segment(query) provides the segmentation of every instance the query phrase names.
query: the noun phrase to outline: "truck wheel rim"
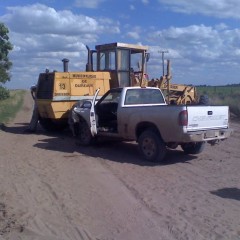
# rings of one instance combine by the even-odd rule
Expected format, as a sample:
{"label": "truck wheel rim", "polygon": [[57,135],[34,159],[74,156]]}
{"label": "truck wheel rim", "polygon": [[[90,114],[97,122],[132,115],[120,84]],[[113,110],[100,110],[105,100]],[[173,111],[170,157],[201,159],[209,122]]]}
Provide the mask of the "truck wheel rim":
{"label": "truck wheel rim", "polygon": [[88,129],[84,128],[83,128],[81,133],[81,137],[83,142],[89,141],[89,137],[90,139]]}
{"label": "truck wheel rim", "polygon": [[152,140],[154,139],[149,138],[145,138],[143,142],[142,147],[143,152],[147,157],[151,157],[155,154],[156,150],[156,146],[154,141]]}

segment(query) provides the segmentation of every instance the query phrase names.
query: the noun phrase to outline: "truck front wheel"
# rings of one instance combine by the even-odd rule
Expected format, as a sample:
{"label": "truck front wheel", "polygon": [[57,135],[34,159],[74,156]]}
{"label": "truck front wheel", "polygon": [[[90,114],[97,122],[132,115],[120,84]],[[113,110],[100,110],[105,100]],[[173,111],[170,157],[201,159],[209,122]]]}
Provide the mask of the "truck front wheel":
{"label": "truck front wheel", "polygon": [[198,154],[202,152],[205,146],[205,142],[194,142],[190,143],[185,143],[181,145],[181,147],[183,150],[185,154]]}
{"label": "truck front wheel", "polygon": [[139,150],[146,160],[154,162],[161,162],[164,158],[166,154],[166,147],[164,143],[158,134],[151,130],[145,130],[140,136],[138,140]]}
{"label": "truck front wheel", "polygon": [[93,141],[93,137],[91,133],[90,129],[86,121],[82,120],[84,121],[80,121],[78,127],[78,138],[79,142],[77,142],[81,145],[85,146],[90,145]]}

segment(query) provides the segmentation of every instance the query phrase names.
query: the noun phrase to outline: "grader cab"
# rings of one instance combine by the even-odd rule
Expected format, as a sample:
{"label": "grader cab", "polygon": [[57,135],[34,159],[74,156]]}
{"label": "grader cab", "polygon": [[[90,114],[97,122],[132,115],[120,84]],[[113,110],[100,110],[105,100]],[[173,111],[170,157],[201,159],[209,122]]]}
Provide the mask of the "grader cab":
{"label": "grader cab", "polygon": [[48,131],[57,130],[61,130],[67,127],[69,111],[76,102],[83,99],[91,99],[97,89],[100,88],[100,97],[111,88],[129,86],[142,86],[147,85],[146,79],[144,77],[146,62],[148,60],[149,56],[147,52],[148,48],[144,46],[120,43],[111,43],[95,46],[95,50],[91,50],[87,47],[88,53],[88,57],[85,71],[75,72],[68,72],[68,59],[63,59],[63,72],[50,72],[40,73],[37,85],[36,102],[39,114],[39,121],[43,128]]}

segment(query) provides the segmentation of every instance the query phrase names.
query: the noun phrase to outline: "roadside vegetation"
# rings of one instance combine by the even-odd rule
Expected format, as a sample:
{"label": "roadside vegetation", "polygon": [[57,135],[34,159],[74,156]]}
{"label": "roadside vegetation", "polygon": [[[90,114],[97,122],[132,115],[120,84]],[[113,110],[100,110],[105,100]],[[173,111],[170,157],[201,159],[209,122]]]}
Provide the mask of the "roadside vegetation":
{"label": "roadside vegetation", "polygon": [[8,37],[9,31],[7,27],[6,27],[4,23],[0,22],[0,100],[3,100],[8,98],[9,96],[9,90],[4,87],[4,84],[9,81],[11,80],[10,70],[12,66],[12,62],[10,61],[8,56],[10,51],[13,49],[13,46],[9,40],[9,35]]}
{"label": "roadside vegetation", "polygon": [[235,84],[237,85],[217,86],[198,86],[197,89],[198,95],[207,95],[209,98],[209,102],[210,104],[219,105],[228,105],[230,109],[231,114],[235,115],[239,120],[240,118],[240,84]]}
{"label": "roadside vegetation", "polygon": [[10,90],[9,93],[10,93],[10,97],[6,99],[2,100],[0,100],[0,124],[5,124],[7,123],[15,117],[17,113],[21,108],[23,106],[24,96],[26,92],[25,90]]}

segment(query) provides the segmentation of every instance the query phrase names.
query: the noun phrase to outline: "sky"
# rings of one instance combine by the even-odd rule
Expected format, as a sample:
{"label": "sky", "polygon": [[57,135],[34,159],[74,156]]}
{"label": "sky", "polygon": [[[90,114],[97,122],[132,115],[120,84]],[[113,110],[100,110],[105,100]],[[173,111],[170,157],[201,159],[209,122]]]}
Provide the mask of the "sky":
{"label": "sky", "polygon": [[199,85],[222,85],[240,83],[240,0],[234,0],[118,0],[41,0],[37,1],[31,0],[0,0],[0,21],[8,27],[10,40],[14,47],[9,56],[13,64],[11,71],[11,81],[4,85],[11,89],[27,89],[37,82],[39,73],[44,72],[47,67],[51,71],[62,71],[62,58],[69,58],[69,71],[84,71],[87,59],[86,44],[93,50],[95,45],[114,42],[129,43],[149,46],[150,58],[148,64],[147,71],[150,78],[159,78],[162,74],[162,56],[161,51],[168,51],[164,55],[165,61],[170,58],[172,69],[172,83]]}

